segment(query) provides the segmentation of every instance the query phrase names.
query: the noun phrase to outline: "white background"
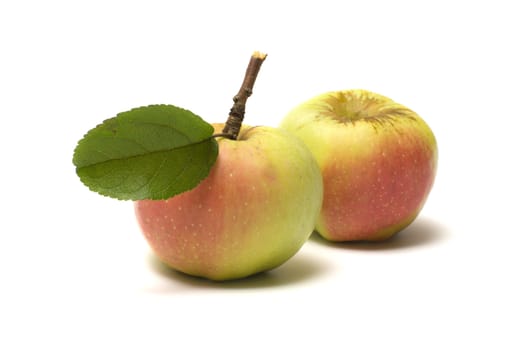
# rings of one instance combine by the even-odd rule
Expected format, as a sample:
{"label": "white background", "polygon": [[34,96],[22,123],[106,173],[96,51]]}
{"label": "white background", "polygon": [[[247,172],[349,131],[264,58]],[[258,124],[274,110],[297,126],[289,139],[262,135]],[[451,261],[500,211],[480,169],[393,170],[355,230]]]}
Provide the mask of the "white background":
{"label": "white background", "polygon": [[[2,201],[0,239],[0,349],[172,349],[215,348],[248,349],[316,348],[333,349],[526,349],[527,316],[525,196],[526,107],[526,13],[521,1],[279,1],[6,1],[0,3],[0,136]],[[88,129],[119,112],[146,104],[169,103],[190,109],[210,122],[224,121],[239,86],[250,55],[255,49],[269,53],[247,107],[246,123],[276,125],[290,108],[310,97],[329,90],[364,88],[383,94],[415,110],[430,124],[438,139],[440,155],[436,183],[421,216],[408,228],[387,243],[330,245],[313,237],[292,260],[270,273],[231,283],[213,283],[172,273],[157,264],[136,225],[132,204],[104,198],[88,191],[76,177],[71,161],[73,147]]]}

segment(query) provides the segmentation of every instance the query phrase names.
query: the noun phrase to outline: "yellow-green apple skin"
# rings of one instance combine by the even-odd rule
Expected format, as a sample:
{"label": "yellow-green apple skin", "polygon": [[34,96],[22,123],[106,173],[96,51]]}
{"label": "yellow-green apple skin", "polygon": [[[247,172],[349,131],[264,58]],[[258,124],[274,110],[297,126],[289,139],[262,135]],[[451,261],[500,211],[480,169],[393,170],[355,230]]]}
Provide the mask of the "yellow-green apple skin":
{"label": "yellow-green apple skin", "polygon": [[319,95],[296,107],[282,120],[281,127],[293,133],[303,140],[313,154],[321,170],[324,183],[324,193],[323,206],[315,228],[321,236],[331,241],[380,241],[390,237],[407,226],[415,219],[422,208],[433,185],[436,172],[438,155],[436,139],[430,127],[413,111],[384,96],[365,90],[343,90]]}
{"label": "yellow-green apple skin", "polygon": [[[135,202],[135,213],[142,231],[154,252],[168,266],[185,273],[214,280],[225,280],[241,278],[277,267],[294,255],[307,240],[313,231],[322,204],[323,188],[321,173],[311,153],[298,138],[284,130],[267,127],[243,127],[237,141],[218,137],[219,155],[208,176],[195,188],[166,200],[143,200]],[[215,124],[215,132],[220,132],[224,126]]]}

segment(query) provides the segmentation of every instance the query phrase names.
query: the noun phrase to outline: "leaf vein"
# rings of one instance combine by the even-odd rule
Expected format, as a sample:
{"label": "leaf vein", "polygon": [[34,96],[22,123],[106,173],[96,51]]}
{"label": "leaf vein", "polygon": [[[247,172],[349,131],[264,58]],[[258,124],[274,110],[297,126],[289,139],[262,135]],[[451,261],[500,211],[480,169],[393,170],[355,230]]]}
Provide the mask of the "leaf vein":
{"label": "leaf vein", "polygon": [[86,168],[110,162],[119,161],[129,160],[145,156],[169,152],[177,150],[183,150],[186,148],[192,147],[209,141],[213,138],[209,137],[205,139],[197,142],[187,144],[183,146],[174,147],[152,151],[146,152],[148,153],[136,154],[119,158],[113,158],[80,166],[78,166],[78,169]]}

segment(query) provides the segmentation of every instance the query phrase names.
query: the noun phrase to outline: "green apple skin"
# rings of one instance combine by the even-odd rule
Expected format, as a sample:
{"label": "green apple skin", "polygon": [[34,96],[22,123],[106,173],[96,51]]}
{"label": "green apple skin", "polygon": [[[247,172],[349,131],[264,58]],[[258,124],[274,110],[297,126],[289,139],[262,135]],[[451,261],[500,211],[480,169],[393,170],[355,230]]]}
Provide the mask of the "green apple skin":
{"label": "green apple skin", "polygon": [[410,224],[417,216],[424,205],[433,184],[436,172],[438,155],[436,139],[431,129],[416,113],[384,96],[364,90],[343,90],[320,95],[309,100],[292,110],[281,123],[281,127],[293,133],[303,140],[313,154],[321,170],[324,183],[324,194],[323,205],[316,227],[320,235],[331,241],[378,241],[387,239]]}
{"label": "green apple skin", "polygon": [[[154,252],[168,266],[184,273],[219,281],[241,278],[277,267],[294,255],[307,240],[313,231],[322,204],[323,186],[320,171],[311,153],[301,141],[293,135],[281,129],[266,127],[244,127],[236,141],[224,138],[218,138],[219,154],[210,174],[195,188],[166,200],[143,200],[135,202],[135,213],[142,231]],[[218,133],[223,126],[216,123],[215,128]]]}

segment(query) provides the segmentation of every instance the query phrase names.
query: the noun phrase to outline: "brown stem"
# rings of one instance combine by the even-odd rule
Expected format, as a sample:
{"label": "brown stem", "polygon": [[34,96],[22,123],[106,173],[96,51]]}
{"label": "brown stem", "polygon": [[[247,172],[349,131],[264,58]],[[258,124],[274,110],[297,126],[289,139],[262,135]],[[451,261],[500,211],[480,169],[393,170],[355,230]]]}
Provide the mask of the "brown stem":
{"label": "brown stem", "polygon": [[243,120],[244,119],[246,102],[249,96],[251,96],[253,87],[261,66],[267,55],[259,52],[254,52],[252,55],[246,71],[242,85],[238,93],[233,97],[234,104],[230,111],[228,119],[222,132],[227,137],[231,139],[236,140],[240,131]]}
{"label": "brown stem", "polygon": [[220,132],[222,133],[216,133],[211,136],[213,138],[221,138],[219,137],[226,138],[230,138],[231,136],[231,135],[226,133]]}

